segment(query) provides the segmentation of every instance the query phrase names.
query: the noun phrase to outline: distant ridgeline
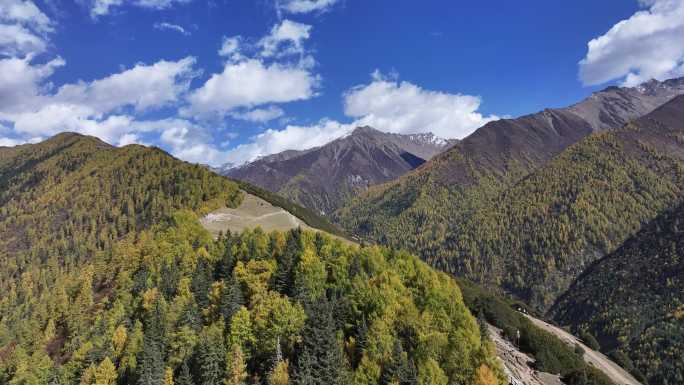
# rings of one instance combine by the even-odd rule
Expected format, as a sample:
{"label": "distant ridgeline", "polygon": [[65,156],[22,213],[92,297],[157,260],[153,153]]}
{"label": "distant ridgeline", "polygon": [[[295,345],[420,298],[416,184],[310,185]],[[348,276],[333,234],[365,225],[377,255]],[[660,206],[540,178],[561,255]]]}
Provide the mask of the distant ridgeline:
{"label": "distant ridgeline", "polygon": [[0,309],[0,384],[161,385],[315,384],[490,385],[506,383],[490,343],[482,340],[476,320],[468,313],[455,280],[407,254],[380,247],[359,248],[314,232],[266,233],[256,230],[213,238],[199,223],[197,217],[222,206],[236,207],[242,198],[238,185],[199,166],[178,161],[160,150],[136,146],[115,148],[93,138],[65,133],[40,144],[0,149]]}

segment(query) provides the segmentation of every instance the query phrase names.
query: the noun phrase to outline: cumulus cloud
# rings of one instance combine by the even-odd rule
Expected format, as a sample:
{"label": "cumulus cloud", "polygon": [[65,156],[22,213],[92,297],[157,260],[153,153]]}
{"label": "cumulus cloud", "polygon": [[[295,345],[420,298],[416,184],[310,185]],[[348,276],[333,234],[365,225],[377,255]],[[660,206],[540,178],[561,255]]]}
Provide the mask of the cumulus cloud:
{"label": "cumulus cloud", "polygon": [[192,92],[188,99],[190,106],[183,110],[185,115],[205,116],[214,114],[225,115],[239,107],[253,107],[265,104],[276,103],[282,103],[308,99],[314,96],[319,83],[319,78],[307,69],[296,66],[283,65],[276,63],[268,65],[256,59],[250,59],[236,63],[227,63],[222,73],[212,75],[208,81],[200,88]]}
{"label": "cumulus cloud", "polygon": [[269,129],[251,138],[249,143],[239,145],[227,153],[226,158],[227,162],[233,164],[238,165],[258,159],[260,157],[288,150],[303,150],[320,146],[345,135],[351,132],[356,127],[352,124],[343,124],[336,121],[326,119],[312,126],[305,126],[289,125],[280,130]]}
{"label": "cumulus cloud", "polygon": [[240,36],[234,36],[232,37],[224,37],[219,53],[220,56],[229,58],[234,61],[240,60],[242,56],[240,52],[242,37]]}
{"label": "cumulus cloud", "polygon": [[177,32],[183,35],[188,36],[191,34],[188,30],[179,25],[166,22],[158,22],[153,25],[155,29],[160,30],[167,30]]}
{"label": "cumulus cloud", "polygon": [[[255,43],[249,45],[241,36],[225,37],[218,54],[227,59],[222,72],[214,74],[200,87],[192,92],[187,98],[189,105],[181,110],[181,115],[202,118],[233,116],[242,119],[260,121],[270,120],[282,115],[282,109],[256,109],[261,106],[277,104],[309,99],[316,96],[320,83],[320,77],[313,72],[314,62],[304,49],[304,41],[310,37],[311,26],[286,20],[273,27],[269,34]],[[253,111],[245,113],[244,109]],[[289,59],[294,55],[294,60]]]}
{"label": "cumulus cloud", "polygon": [[272,106],[265,108],[259,108],[242,112],[235,112],[231,114],[232,118],[254,122],[262,123],[270,121],[278,118],[284,116],[284,111],[280,108],[276,106]]}
{"label": "cumulus cloud", "polygon": [[661,79],[684,76],[684,14],[684,0],[640,0],[641,5],[646,7],[628,18],[617,23],[605,34],[588,42],[588,51],[585,58],[579,62],[579,78],[586,85],[594,85],[604,83],[612,80],[621,79],[624,85],[633,86],[652,78]]}
{"label": "cumulus cloud", "polygon": [[10,0],[0,0],[0,56],[14,57],[15,56],[22,56],[44,52],[47,48],[48,43],[47,34],[54,31],[53,23],[32,1]]}
{"label": "cumulus cloud", "polygon": [[401,82],[395,79],[384,76],[376,71],[373,75],[370,83],[354,87],[343,94],[343,101],[345,113],[351,120],[349,124],[327,119],[310,126],[289,125],[280,130],[269,129],[253,137],[249,143],[243,144],[230,151],[227,156],[227,162],[238,165],[252,161],[260,157],[287,150],[302,150],[320,146],[348,134],[355,128],[361,126],[371,126],[381,131],[404,134],[423,133],[430,132],[445,138],[463,138],[488,122],[499,118],[493,115],[485,116],[478,111],[481,103],[480,97],[428,90],[406,81]]}
{"label": "cumulus cloud", "polygon": [[113,8],[128,5],[151,9],[166,9],[178,4],[183,4],[188,3],[193,0],[95,0],[90,3],[90,12],[92,17],[95,18],[109,14]]}
{"label": "cumulus cloud", "polygon": [[42,64],[34,64],[31,57],[22,59],[15,58],[0,60],[0,121],[11,122],[12,143],[7,136],[3,143],[16,144],[38,137],[47,137],[67,130],[95,136],[115,145],[124,145],[132,143],[142,143],[142,138],[146,133],[161,136],[169,130],[164,139],[175,133],[176,141],[161,140],[175,155],[189,158],[200,145],[206,145],[207,162],[217,161],[220,155],[218,150],[210,151],[207,144],[209,130],[184,119],[140,120],[135,115],[148,110],[161,108],[179,102],[188,89],[190,81],[196,73],[194,69],[195,59],[190,57],[175,61],[162,60],[150,65],[139,64],[130,69],[94,81],[66,84],[55,90],[47,80],[55,69],[65,64],[63,60],[58,59]]}
{"label": "cumulus cloud", "polygon": [[10,58],[0,60],[0,119],[5,120],[10,120],[5,117],[8,114],[24,111],[44,102],[46,98],[45,93],[50,87],[50,83],[45,83],[45,81],[56,69],[65,65],[64,59],[57,58],[43,64],[32,64],[33,57],[30,55],[24,58]]}
{"label": "cumulus cloud", "polygon": [[[52,24],[37,13],[12,11],[12,24],[0,24],[0,51],[12,56],[0,60],[0,121],[10,124],[0,134],[3,145],[13,145],[50,136],[67,130],[96,136],[114,145],[151,142],[165,147],[173,154],[186,160],[218,165],[224,163],[228,154],[225,148],[233,137],[220,134],[224,128],[209,127],[203,123],[205,117],[228,118],[262,123],[283,117],[284,111],[278,104],[307,99],[316,95],[321,78],[313,72],[314,62],[304,49],[304,42],[309,38],[311,26],[285,20],[274,26],[264,38],[248,42],[239,37],[226,38],[219,53],[225,58],[223,71],[212,75],[200,86],[191,91],[191,81],[201,73],[195,69],[196,61],[192,56],[175,61],[162,60],[151,64],[140,63],[122,71],[98,79],[68,83],[57,87],[50,82],[51,75],[66,63],[60,58],[38,60],[37,52],[44,52],[47,42],[40,34],[52,31]],[[168,7],[174,2],[99,0],[93,3],[96,15],[106,14],[111,7],[128,4],[151,8]],[[179,117],[148,119],[140,117],[164,115],[170,111],[176,111]],[[157,28],[178,30],[171,25],[158,24]],[[10,19],[4,13],[1,20]],[[26,37],[16,38],[24,32]]]}
{"label": "cumulus cloud", "polygon": [[377,71],[373,74],[371,83],[352,88],[344,94],[344,107],[346,115],[357,119],[354,125],[363,126],[368,125],[387,132],[406,134],[430,132],[445,138],[463,138],[490,121],[499,119],[495,116],[485,116],[478,112],[482,100],[476,96],[457,94],[428,90],[406,81],[400,82],[384,76]]}
{"label": "cumulus cloud", "polygon": [[18,0],[0,0],[0,21],[18,23],[40,32],[44,32],[44,33],[53,31],[53,26],[51,21],[32,1]]}
{"label": "cumulus cloud", "polygon": [[310,37],[311,26],[289,20],[283,20],[280,24],[273,27],[269,35],[261,39],[258,44],[262,49],[261,55],[266,57],[277,56],[284,56],[294,54],[304,55],[303,42]]}
{"label": "cumulus cloud", "polygon": [[339,1],[337,0],[277,0],[276,5],[280,11],[295,14],[300,14],[314,12],[323,12],[327,11]]}
{"label": "cumulus cloud", "polygon": [[193,68],[196,61],[194,57],[187,57],[178,61],[168,61],[162,60],[150,65],[139,64],[128,70],[100,79],[88,83],[82,82],[62,86],[54,97],[58,101],[72,104],[87,105],[100,113],[106,113],[125,106],[132,106],[138,111],[162,107],[178,101],[180,96],[188,90],[191,80],[197,73]]}
{"label": "cumulus cloud", "polygon": [[38,36],[23,26],[16,24],[10,25],[0,24],[0,55],[11,56],[25,55],[31,53],[37,53],[45,51],[47,43],[43,38]]}

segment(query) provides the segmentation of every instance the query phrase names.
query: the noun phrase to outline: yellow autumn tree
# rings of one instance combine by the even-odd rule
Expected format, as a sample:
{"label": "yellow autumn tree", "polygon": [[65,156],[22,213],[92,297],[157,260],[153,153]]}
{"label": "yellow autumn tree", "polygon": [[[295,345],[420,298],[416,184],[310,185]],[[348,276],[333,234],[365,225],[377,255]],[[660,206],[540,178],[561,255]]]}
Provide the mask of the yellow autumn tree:
{"label": "yellow autumn tree", "polygon": [[105,357],[105,358],[95,370],[94,373],[94,385],[116,385],[117,375],[116,369],[109,357]]}
{"label": "yellow autumn tree", "polygon": [[230,351],[227,355],[227,377],[224,381],[225,385],[245,385],[248,374],[243,352],[239,344],[233,344]]}
{"label": "yellow autumn tree", "polygon": [[486,365],[482,364],[476,371],[474,380],[473,385],[498,385],[499,383],[495,375],[491,369]]}
{"label": "yellow autumn tree", "polygon": [[289,385],[289,366],[287,360],[280,360],[274,367],[268,377],[268,385]]}

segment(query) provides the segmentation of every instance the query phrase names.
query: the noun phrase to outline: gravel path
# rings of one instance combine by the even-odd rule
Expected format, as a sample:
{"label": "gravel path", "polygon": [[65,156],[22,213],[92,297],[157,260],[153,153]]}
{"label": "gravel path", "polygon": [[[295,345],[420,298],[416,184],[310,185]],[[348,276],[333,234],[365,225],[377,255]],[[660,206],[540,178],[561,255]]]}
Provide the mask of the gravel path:
{"label": "gravel path", "polygon": [[560,328],[535,318],[527,316],[535,325],[555,335],[570,346],[580,345],[585,351],[584,357],[586,362],[604,372],[617,385],[643,385],[630,374],[603,354],[591,349],[585,345],[577,338],[571,334]]}

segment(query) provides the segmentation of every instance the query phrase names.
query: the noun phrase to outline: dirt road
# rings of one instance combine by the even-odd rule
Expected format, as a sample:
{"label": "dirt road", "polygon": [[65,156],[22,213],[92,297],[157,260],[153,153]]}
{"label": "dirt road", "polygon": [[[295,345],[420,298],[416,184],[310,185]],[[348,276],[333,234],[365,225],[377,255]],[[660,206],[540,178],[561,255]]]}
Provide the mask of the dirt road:
{"label": "dirt road", "polygon": [[570,346],[580,345],[585,351],[584,357],[586,362],[604,372],[617,385],[643,385],[631,375],[603,354],[591,349],[585,345],[577,338],[571,334],[560,328],[535,318],[527,316],[535,325],[555,335]]}

